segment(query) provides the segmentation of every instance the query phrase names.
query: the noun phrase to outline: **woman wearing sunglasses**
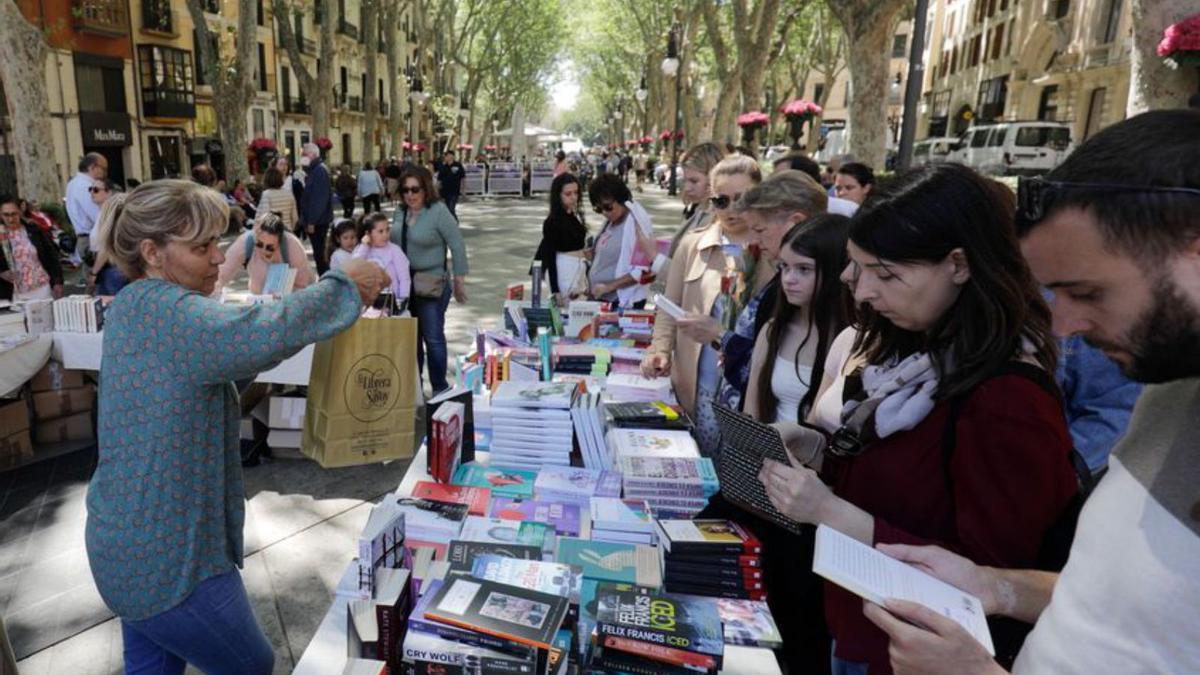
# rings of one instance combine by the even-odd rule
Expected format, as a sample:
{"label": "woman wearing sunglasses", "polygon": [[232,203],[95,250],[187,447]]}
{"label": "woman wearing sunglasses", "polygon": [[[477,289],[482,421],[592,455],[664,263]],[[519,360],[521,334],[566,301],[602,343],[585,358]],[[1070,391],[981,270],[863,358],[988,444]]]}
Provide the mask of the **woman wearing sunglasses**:
{"label": "woman wearing sunglasses", "polygon": [[300,240],[285,229],[282,219],[276,214],[262,215],[253,230],[243,233],[225,252],[225,261],[221,264],[217,285],[218,290],[236,279],[244,269],[249,276],[249,289],[252,294],[261,294],[271,265],[285,263],[297,270],[294,289],[299,290],[313,283],[316,277]]}
{"label": "woman wearing sunglasses", "polygon": [[[651,347],[642,363],[642,371],[647,376],[670,375],[679,401],[696,423],[698,442],[705,456],[713,456],[717,449],[719,430],[710,406],[721,380],[717,350],[710,344],[712,340],[697,340],[691,328],[684,330],[681,324],[695,323],[691,317],[712,318],[718,326],[723,309],[717,301],[721,293],[723,280],[737,270],[736,250],[741,241],[734,238],[745,236],[745,228],[729,209],[730,204],[762,179],[758,164],[752,159],[743,155],[733,155],[716,162],[703,182],[711,186],[711,200],[707,194],[702,199],[711,209],[712,219],[703,221],[708,224],[716,221],[717,227],[705,226],[692,230],[683,236],[668,271],[664,296],[681,307],[689,316],[677,322],[663,310],[657,313]],[[685,171],[685,191],[688,176]]]}
{"label": "woman wearing sunglasses", "polygon": [[[593,299],[612,303],[614,308],[640,309],[645,307],[647,293],[646,272],[654,273],[666,258],[654,256],[653,225],[646,209],[632,200],[630,189],[617,173],[605,173],[595,179],[589,186],[589,199],[595,212],[604,217],[605,223],[596,239],[589,279]],[[645,260],[643,264],[636,264],[638,256]]]}

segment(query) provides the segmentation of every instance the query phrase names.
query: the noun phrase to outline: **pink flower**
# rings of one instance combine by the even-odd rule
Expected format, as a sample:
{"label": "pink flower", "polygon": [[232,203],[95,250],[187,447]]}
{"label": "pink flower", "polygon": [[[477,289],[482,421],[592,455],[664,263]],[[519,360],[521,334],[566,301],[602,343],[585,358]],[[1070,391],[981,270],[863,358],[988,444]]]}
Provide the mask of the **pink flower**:
{"label": "pink flower", "polygon": [[819,115],[823,113],[823,109],[816,103],[802,99],[794,99],[781,108],[781,112],[788,117],[806,117],[812,115]]}
{"label": "pink flower", "polygon": [[744,113],[738,116],[737,121],[738,126],[743,127],[758,127],[767,125],[770,119],[768,115],[759,111],[753,111]]}
{"label": "pink flower", "polygon": [[1164,29],[1164,37],[1157,47],[1157,54],[1161,57],[1167,57],[1182,51],[1200,51],[1200,13],[1182,20]]}

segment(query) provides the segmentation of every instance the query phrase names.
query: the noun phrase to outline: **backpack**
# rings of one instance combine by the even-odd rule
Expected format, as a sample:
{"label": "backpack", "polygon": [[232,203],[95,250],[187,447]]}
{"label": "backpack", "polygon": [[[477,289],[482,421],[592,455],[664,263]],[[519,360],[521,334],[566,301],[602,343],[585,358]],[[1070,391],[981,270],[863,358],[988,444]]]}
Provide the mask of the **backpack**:
{"label": "backpack", "polygon": [[[255,245],[255,238],[253,232],[249,232],[245,242],[243,268],[247,266],[252,256]],[[284,264],[289,264],[289,256],[286,236],[286,232],[280,236],[280,249],[282,260]]]}

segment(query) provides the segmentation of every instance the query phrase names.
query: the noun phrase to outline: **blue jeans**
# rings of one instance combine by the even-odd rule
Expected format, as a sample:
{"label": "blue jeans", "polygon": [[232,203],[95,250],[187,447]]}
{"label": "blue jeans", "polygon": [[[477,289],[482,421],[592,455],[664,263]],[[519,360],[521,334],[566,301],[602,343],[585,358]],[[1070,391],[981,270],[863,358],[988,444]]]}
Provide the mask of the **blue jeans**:
{"label": "blue jeans", "polygon": [[414,295],[409,298],[409,306],[412,316],[418,319],[418,327],[419,333],[417,343],[418,369],[422,371],[428,354],[428,377],[433,392],[439,392],[449,386],[446,378],[448,353],[445,332],[445,317],[452,291],[452,282],[447,280],[442,296],[438,298],[425,298]]}
{"label": "blue jeans", "polygon": [[273,671],[274,656],[271,645],[257,622],[238,571],[234,570],[205,580],[178,606],[147,619],[136,621],[122,620],[125,669],[126,675],[181,675],[189,663],[208,675],[250,675],[269,674]]}
{"label": "blue jeans", "polygon": [[459,194],[448,195],[446,194],[441,194],[442,198],[447,208],[456,219],[457,221],[456,206],[459,199]]}

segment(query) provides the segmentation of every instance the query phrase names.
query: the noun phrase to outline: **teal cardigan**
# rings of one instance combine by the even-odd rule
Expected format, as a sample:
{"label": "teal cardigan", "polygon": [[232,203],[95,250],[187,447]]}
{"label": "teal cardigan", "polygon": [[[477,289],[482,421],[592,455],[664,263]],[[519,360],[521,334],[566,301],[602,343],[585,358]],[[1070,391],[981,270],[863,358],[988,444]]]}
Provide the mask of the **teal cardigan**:
{"label": "teal cardigan", "polygon": [[138,280],[122,290],[106,313],[99,401],[99,460],[87,494],[86,546],[91,569],[101,597],[114,613],[127,620],[144,620],[179,605],[202,581],[242,566],[245,501],[240,460],[238,395],[231,381],[251,378],[316,341],[327,339],[354,324],[362,302],[355,286],[344,273],[334,271],[315,284],[273,303],[242,307],[229,306],[165,280]]}
{"label": "teal cardigan", "polygon": [[[412,272],[436,272],[443,269],[448,248],[453,258],[452,267],[454,276],[466,276],[469,272],[467,253],[458,222],[442,202],[438,201],[421,210],[414,224],[410,226],[406,251]],[[394,213],[390,236],[393,243],[402,247],[404,208],[398,208]]]}

